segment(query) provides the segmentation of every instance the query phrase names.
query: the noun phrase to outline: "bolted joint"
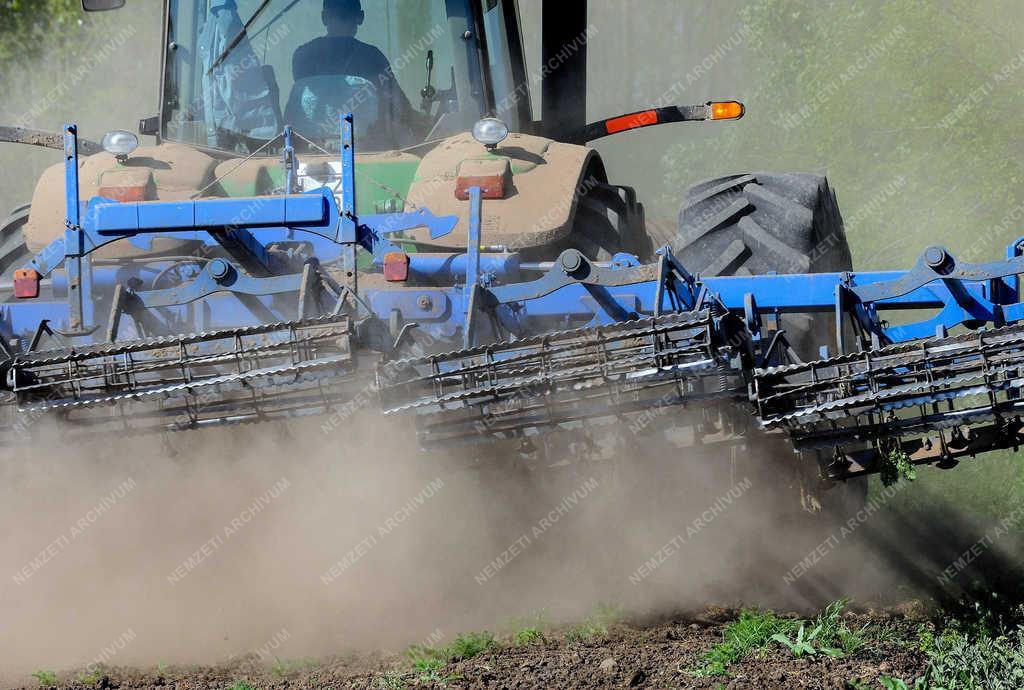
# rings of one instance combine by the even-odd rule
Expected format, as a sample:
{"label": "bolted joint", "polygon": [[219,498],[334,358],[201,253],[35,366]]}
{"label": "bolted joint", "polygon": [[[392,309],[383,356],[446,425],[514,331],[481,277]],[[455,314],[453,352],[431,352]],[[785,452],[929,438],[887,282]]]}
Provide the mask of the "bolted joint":
{"label": "bolted joint", "polygon": [[923,256],[925,264],[930,268],[939,273],[949,273],[952,269],[955,263],[952,256],[951,257],[944,247],[937,246],[931,246],[926,249]]}
{"label": "bolted joint", "polygon": [[563,252],[559,258],[559,265],[567,274],[571,274],[577,271],[584,265],[585,259],[583,255],[576,249],[568,249]]}
{"label": "bolted joint", "polygon": [[217,258],[210,262],[208,268],[210,274],[218,283],[222,283],[229,277],[231,270],[230,264],[223,259]]}

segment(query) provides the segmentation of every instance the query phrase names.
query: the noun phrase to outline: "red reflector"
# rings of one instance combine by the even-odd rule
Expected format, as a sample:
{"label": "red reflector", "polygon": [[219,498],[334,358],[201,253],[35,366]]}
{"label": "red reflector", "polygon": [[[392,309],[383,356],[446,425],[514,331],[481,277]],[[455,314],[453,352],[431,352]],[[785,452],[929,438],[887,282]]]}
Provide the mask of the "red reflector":
{"label": "red reflector", "polygon": [[401,282],[407,280],[409,271],[409,266],[410,260],[408,255],[403,252],[387,252],[384,258],[384,276],[386,281],[391,282]]}
{"label": "red reflector", "polygon": [[40,275],[35,269],[19,269],[14,272],[14,292],[16,298],[34,298],[38,297],[40,288]]}
{"label": "red reflector", "polygon": [[456,181],[455,197],[460,200],[469,200],[469,190],[473,187],[480,187],[482,199],[504,199],[507,175],[502,174],[489,176],[459,176]]}
{"label": "red reflector", "polygon": [[145,201],[147,188],[144,186],[108,186],[99,188],[98,193],[100,197],[124,203],[131,202]]}
{"label": "red reflector", "polygon": [[606,126],[608,134],[613,134],[631,129],[658,124],[658,116],[656,110],[649,110],[611,119],[606,121]]}

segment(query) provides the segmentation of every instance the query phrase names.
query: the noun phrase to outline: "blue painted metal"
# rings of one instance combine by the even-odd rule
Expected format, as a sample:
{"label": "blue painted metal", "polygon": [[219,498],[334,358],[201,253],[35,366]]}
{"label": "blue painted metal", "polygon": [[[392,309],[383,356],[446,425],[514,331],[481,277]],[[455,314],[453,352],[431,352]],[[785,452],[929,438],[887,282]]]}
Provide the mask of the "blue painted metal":
{"label": "blue painted metal", "polygon": [[81,211],[79,199],[78,158],[78,147],[77,126],[72,124],[64,125],[64,140],[66,195],[66,227],[64,232],[65,262],[68,279],[68,301],[69,315],[67,327],[73,333],[89,333],[88,329],[94,322],[91,263],[84,235],[81,228]]}
{"label": "blue painted metal", "polygon": [[242,228],[250,229],[292,227],[309,229],[332,239],[337,236],[332,224],[338,218],[331,210],[333,197],[327,188],[307,194],[168,202],[153,201],[121,203],[111,202],[91,204],[87,212],[87,227],[90,232],[100,236],[121,236],[144,233],[161,234],[167,231],[182,231],[197,230],[221,232]]}
{"label": "blue painted metal", "polygon": [[431,239],[438,239],[451,233],[459,221],[457,216],[436,217],[428,209],[418,209],[414,211],[403,213],[360,215],[359,220],[362,225],[372,228],[379,234],[383,235],[405,231],[421,227],[427,227],[430,231]]}
{"label": "blue painted metal", "polygon": [[76,228],[80,226],[80,209],[78,171],[77,125],[72,124],[64,124],[65,185],[66,215],[66,223],[69,228]]}
{"label": "blue painted metal", "polygon": [[[464,282],[469,266],[469,254],[457,254],[417,253],[410,255],[410,272],[416,277],[426,281],[442,281],[453,284]],[[482,282],[492,284],[499,281],[507,283],[520,277],[520,257],[515,254],[504,254],[482,253],[479,256],[479,273]]]}
{"label": "blue painted metal", "polygon": [[[464,347],[478,341],[477,321],[485,308],[505,331],[500,337],[520,337],[568,327],[605,324],[648,316],[710,308],[741,315],[755,343],[769,324],[792,313],[835,313],[842,319],[854,319],[877,344],[931,337],[957,327],[1024,322],[1024,304],[1020,300],[1020,276],[1024,271],[1024,237],[1007,248],[1007,259],[985,264],[961,264],[944,248],[929,248],[910,271],[695,278],[666,247],[655,265],[641,266],[634,256],[620,255],[602,267],[570,249],[537,278],[522,282],[519,255],[481,253],[482,199],[478,189],[471,190],[466,248],[452,253],[410,254],[410,284],[358,290],[356,250],[366,251],[377,268],[388,251],[398,251],[402,241],[393,234],[424,226],[435,240],[454,231],[457,217],[437,217],[425,208],[406,213],[359,216],[355,207],[354,132],[350,115],[341,118],[341,186],[339,198],[329,189],[256,198],[122,203],[96,197],[83,205],[78,198],[77,128],[65,126],[67,231],[28,263],[49,280],[52,295],[67,301],[19,301],[0,308],[0,335],[28,338],[43,318],[70,334],[74,343],[95,342],[95,305],[109,301],[116,286],[130,284],[135,305],[160,315],[158,322],[170,329],[201,330],[211,324],[223,326],[294,318],[303,273],[271,262],[268,245],[309,252],[326,271],[340,268],[359,318],[373,317],[386,323],[394,312],[440,339],[460,338]],[[90,253],[115,241],[147,243],[158,237],[192,240],[227,252],[178,285],[150,290],[153,277],[174,263],[155,258],[150,265],[91,268]],[[932,310],[928,318],[904,324],[887,324],[882,317],[908,310]],[[833,346],[841,353],[847,346],[839,332]],[[290,132],[285,132],[285,167],[289,161]],[[285,192],[294,190],[294,179],[288,179]]]}
{"label": "blue painted metal", "polygon": [[353,115],[348,113],[341,117],[341,220],[342,228],[339,239],[343,243],[352,244],[356,242],[356,212],[355,201],[356,197],[355,180],[355,152]]}

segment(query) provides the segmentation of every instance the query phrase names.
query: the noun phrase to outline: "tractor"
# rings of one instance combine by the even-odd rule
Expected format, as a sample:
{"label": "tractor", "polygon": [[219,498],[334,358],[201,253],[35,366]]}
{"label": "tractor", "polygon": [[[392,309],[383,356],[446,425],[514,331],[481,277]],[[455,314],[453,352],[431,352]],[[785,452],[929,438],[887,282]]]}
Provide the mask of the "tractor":
{"label": "tractor", "polygon": [[[906,463],[953,467],[965,455],[1018,445],[1021,426],[1021,242],[992,264],[962,264],[944,247],[928,247],[911,271],[854,272],[835,195],[824,176],[799,173],[744,173],[703,181],[684,192],[677,229],[651,229],[633,187],[613,183],[592,141],[643,127],[742,119],[745,105],[731,100],[650,108],[587,122],[587,2],[580,0],[382,0],[363,6],[354,0],[164,0],[160,112],[138,124],[157,143],[142,147],[136,134],[117,129],[92,142],[69,122],[60,134],[0,127],[0,140],[59,149],[64,160],[43,173],[32,198],[0,227],[4,299],[0,312],[4,437],[12,443],[32,435],[26,420],[53,415],[69,434],[154,433],[319,414],[326,426],[345,424],[358,409],[378,405],[382,414],[414,418],[423,448],[489,441],[520,454],[619,452],[640,435],[742,456],[744,448],[774,443],[795,451],[793,466],[830,486]],[[82,0],[84,11],[116,10],[129,0]],[[881,317],[929,310],[934,316],[895,324]]]}

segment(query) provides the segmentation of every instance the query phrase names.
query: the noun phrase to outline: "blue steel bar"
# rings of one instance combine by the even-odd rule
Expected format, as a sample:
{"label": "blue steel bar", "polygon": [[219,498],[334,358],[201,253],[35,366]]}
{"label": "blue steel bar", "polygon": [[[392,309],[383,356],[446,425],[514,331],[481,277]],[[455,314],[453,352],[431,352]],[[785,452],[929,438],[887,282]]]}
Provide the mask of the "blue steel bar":
{"label": "blue steel bar", "polygon": [[[718,294],[725,305],[731,309],[743,310],[744,294],[757,294],[757,305],[761,312],[779,311],[786,312],[831,311],[835,305],[835,287],[842,283],[842,273],[712,277],[702,278],[702,282],[712,291]],[[915,309],[939,307],[952,299],[947,287],[937,282],[902,296],[880,301],[878,306],[889,309]],[[901,277],[906,273],[901,271],[852,273],[854,286],[892,281]],[[964,282],[964,287],[974,295],[989,299],[990,287],[987,281]]]}
{"label": "blue steel bar", "polygon": [[81,211],[79,197],[78,149],[77,125],[67,123],[64,127],[64,138],[66,197],[66,227],[64,233],[65,260],[68,283],[69,329],[75,333],[93,324],[93,308],[91,270],[91,261],[85,246],[85,236],[81,228]]}
{"label": "blue steel bar", "polygon": [[[707,288],[718,294],[728,309],[742,313],[745,293],[756,293],[758,313],[826,312],[834,309],[834,289],[842,280],[842,273],[825,274],[705,278]],[[571,283],[547,295],[523,301],[503,300],[519,307],[524,320],[563,319],[589,319],[601,311],[583,283]],[[455,328],[463,328],[468,301],[465,287],[404,287],[384,290],[367,290],[367,298],[379,318],[386,318],[399,302],[409,305],[408,295],[434,295],[434,303],[451,305],[451,311],[442,315]],[[944,285],[937,281],[903,296],[878,303],[879,310],[945,308],[947,321],[965,317]],[[605,289],[625,310],[652,315],[658,292],[658,281],[650,280],[619,286],[610,286]],[[205,286],[225,291],[247,287],[268,294],[278,294],[298,288],[297,276],[281,276],[273,279],[250,279],[220,287],[211,281]],[[187,296],[189,289],[184,286],[171,290],[138,293],[143,304],[167,304],[173,292],[180,299],[198,299],[205,295]],[[210,305],[211,318],[218,323],[230,323],[232,312],[240,309],[236,299],[224,299]],[[41,306],[39,301],[8,304],[8,319],[29,324],[33,320],[26,316]],[[900,276],[899,271],[857,274],[856,283],[863,284],[887,281]],[[964,284],[965,291],[984,300],[991,288],[986,281]],[[1004,317],[1010,322],[1024,320],[1024,304],[1003,306]],[[500,255],[481,255],[481,272],[507,265]],[[447,271],[472,268],[465,254],[451,258]],[[440,271],[447,261],[439,257],[423,257],[431,271]],[[513,286],[500,286],[489,290],[501,303],[505,291]],[[66,325],[67,311],[59,318],[54,318],[54,306],[49,306],[48,317]],[[115,279],[109,270],[103,270],[102,284],[108,285]],[[67,278],[55,276],[53,284],[63,292]],[[903,329],[898,340],[910,339],[908,327],[895,327]],[[419,257],[412,255],[412,268]],[[931,328],[922,338],[935,333]]]}

